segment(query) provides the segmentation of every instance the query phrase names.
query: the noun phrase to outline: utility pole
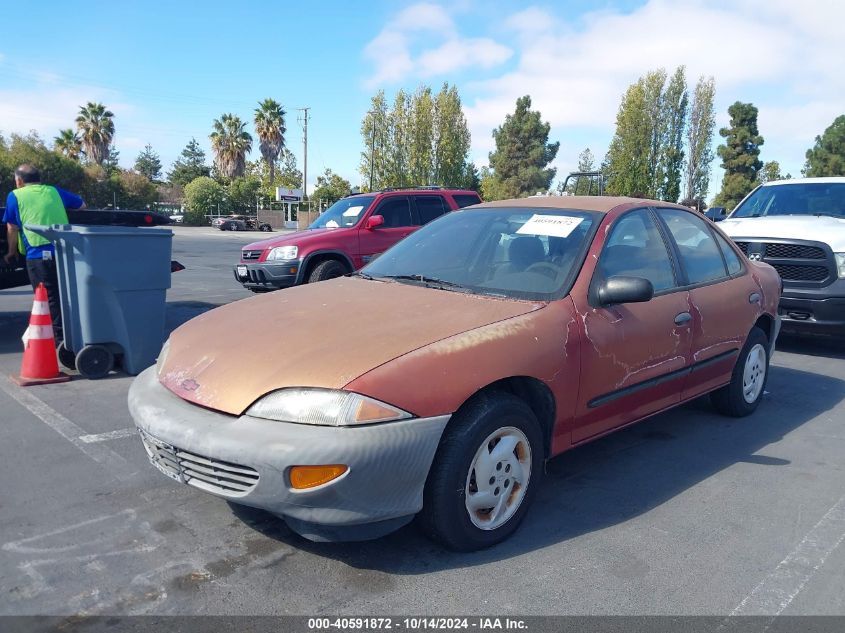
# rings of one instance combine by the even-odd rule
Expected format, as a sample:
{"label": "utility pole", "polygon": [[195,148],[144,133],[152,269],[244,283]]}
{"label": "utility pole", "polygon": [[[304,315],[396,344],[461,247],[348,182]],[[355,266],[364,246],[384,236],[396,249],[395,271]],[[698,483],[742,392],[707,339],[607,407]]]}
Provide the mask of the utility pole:
{"label": "utility pole", "polygon": [[303,188],[303,198],[307,197],[307,145],[308,121],[310,106],[296,109],[303,112],[302,118],[303,126]]}

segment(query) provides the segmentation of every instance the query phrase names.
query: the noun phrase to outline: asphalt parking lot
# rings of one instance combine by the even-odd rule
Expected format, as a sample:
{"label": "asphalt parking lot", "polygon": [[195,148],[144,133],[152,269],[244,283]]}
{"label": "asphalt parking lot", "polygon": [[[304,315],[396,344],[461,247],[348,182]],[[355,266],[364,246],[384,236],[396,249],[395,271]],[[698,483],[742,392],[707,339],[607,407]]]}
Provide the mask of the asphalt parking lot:
{"label": "asphalt parking lot", "polygon": [[[292,534],[281,521],[261,512],[236,506],[165,478],[149,464],[125,405],[131,378],[116,374],[106,379],[20,389],[6,378],[20,366],[20,336],[27,324],[32,296],[28,287],[0,292],[0,614],[498,614],[845,615],[845,342],[784,337],[774,358],[767,393],[756,415],[740,420],[721,418],[702,399],[551,460],[543,487],[519,532],[499,547],[469,555],[445,552],[421,536],[413,524],[381,540],[356,544],[314,544]],[[173,256],[188,268],[174,276],[167,303],[169,329],[216,305],[251,297],[230,274],[240,246],[267,235],[176,227]],[[239,332],[220,332],[221,336],[261,336],[261,314]]]}

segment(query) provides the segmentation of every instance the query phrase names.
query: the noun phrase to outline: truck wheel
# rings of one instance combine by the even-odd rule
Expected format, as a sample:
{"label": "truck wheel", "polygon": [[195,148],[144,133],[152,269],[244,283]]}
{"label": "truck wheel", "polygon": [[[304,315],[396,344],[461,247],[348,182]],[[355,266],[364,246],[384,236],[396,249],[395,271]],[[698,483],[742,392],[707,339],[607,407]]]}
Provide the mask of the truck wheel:
{"label": "truck wheel", "polygon": [[339,277],[347,273],[347,267],[341,262],[337,260],[326,260],[316,265],[308,277],[308,283],[313,283]]}
{"label": "truck wheel", "polygon": [[538,488],[543,472],[544,449],[540,426],[533,412],[524,401],[511,394],[498,392],[482,394],[458,413],[448,425],[431,467],[424,492],[423,509],[419,517],[422,529],[431,537],[453,550],[472,551],[492,546],[504,540],[514,532],[525,515]]}
{"label": "truck wheel", "polygon": [[67,348],[64,341],[62,341],[57,349],[58,357],[59,362],[68,369],[72,370],[76,370],[76,354]]}
{"label": "truck wheel", "polygon": [[740,353],[732,374],[731,383],[711,393],[711,401],[715,409],[723,415],[734,417],[743,417],[749,415],[755,411],[762,398],[768,376],[769,360],[769,342],[765,333],[759,327],[752,327],[747,340]]}
{"label": "truck wheel", "polygon": [[112,369],[114,362],[114,358],[112,352],[106,347],[102,345],[86,345],[77,355],[75,361],[77,369],[82,376],[89,379],[99,379],[105,377]]}

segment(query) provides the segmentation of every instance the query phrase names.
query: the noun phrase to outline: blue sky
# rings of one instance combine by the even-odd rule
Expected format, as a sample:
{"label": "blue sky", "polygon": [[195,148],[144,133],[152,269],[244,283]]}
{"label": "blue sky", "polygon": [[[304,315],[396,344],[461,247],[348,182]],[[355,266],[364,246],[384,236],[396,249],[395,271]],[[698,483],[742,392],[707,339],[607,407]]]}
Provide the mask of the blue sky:
{"label": "blue sky", "polygon": [[[751,101],[760,108],[760,131],[766,139],[761,155],[797,175],[813,138],[845,111],[845,40],[839,31],[845,20],[845,4],[836,0],[688,0],[528,2],[453,0],[447,3],[339,2],[301,3],[249,0],[238,2],[40,2],[37,15],[22,1],[3,8],[6,27],[0,43],[0,129],[5,133],[35,129],[50,140],[60,127],[70,127],[80,104],[98,99],[115,111],[116,144],[127,167],[146,143],[151,143],[168,167],[193,135],[207,151],[211,120],[230,111],[251,122],[255,102],[269,96],[283,103],[288,112],[287,143],[302,162],[302,134],[295,108],[310,106],[308,182],[327,167],[359,184],[360,122],[374,91],[384,87],[389,97],[400,88],[412,90],[422,82],[437,87],[445,81],[458,85],[473,136],[472,160],[482,167],[492,146],[491,130],[513,109],[516,97],[527,93],[552,127],[551,139],[562,142],[556,165],[562,175],[574,168],[578,153],[588,145],[600,159],[612,135],[619,98],[628,85],[650,69],[685,64],[690,85],[702,74],[716,77],[718,125],[726,124],[726,107],[735,100]],[[716,166],[710,193],[714,196],[722,171]]]}

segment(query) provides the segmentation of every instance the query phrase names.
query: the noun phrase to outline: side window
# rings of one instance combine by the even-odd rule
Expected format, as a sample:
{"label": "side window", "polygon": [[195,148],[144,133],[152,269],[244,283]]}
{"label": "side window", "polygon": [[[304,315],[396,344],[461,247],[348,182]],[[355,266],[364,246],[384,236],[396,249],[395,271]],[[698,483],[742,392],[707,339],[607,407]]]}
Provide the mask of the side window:
{"label": "side window", "polygon": [[411,217],[409,198],[405,197],[392,197],[387,200],[378,207],[374,214],[384,216],[384,222],[383,226],[386,228],[393,228],[411,226],[413,225]]}
{"label": "side window", "polygon": [[480,197],[476,194],[454,194],[453,199],[460,209],[471,205],[479,204],[481,201]]}
{"label": "side window", "polygon": [[419,214],[420,224],[424,225],[436,218],[444,214],[447,210],[444,199],[438,195],[427,195],[423,196],[415,196],[414,198],[417,210]]}
{"label": "side window", "polygon": [[720,235],[721,234],[716,233],[716,237],[723,253],[727,264],[729,274],[734,275],[739,273],[744,269],[739,258],[730,246],[725,238]]}
{"label": "side window", "polygon": [[656,293],[677,286],[669,255],[659,231],[647,211],[641,209],[626,214],[616,221],[605,245],[599,261],[598,270],[604,280],[612,276],[631,276],[644,278],[650,280]]}
{"label": "side window", "polygon": [[689,284],[703,283],[725,277],[727,273],[720,249],[716,242],[705,221],[691,213],[675,209],[661,209],[659,213],[667,225],[671,234],[678,246],[682,263],[687,275]]}

